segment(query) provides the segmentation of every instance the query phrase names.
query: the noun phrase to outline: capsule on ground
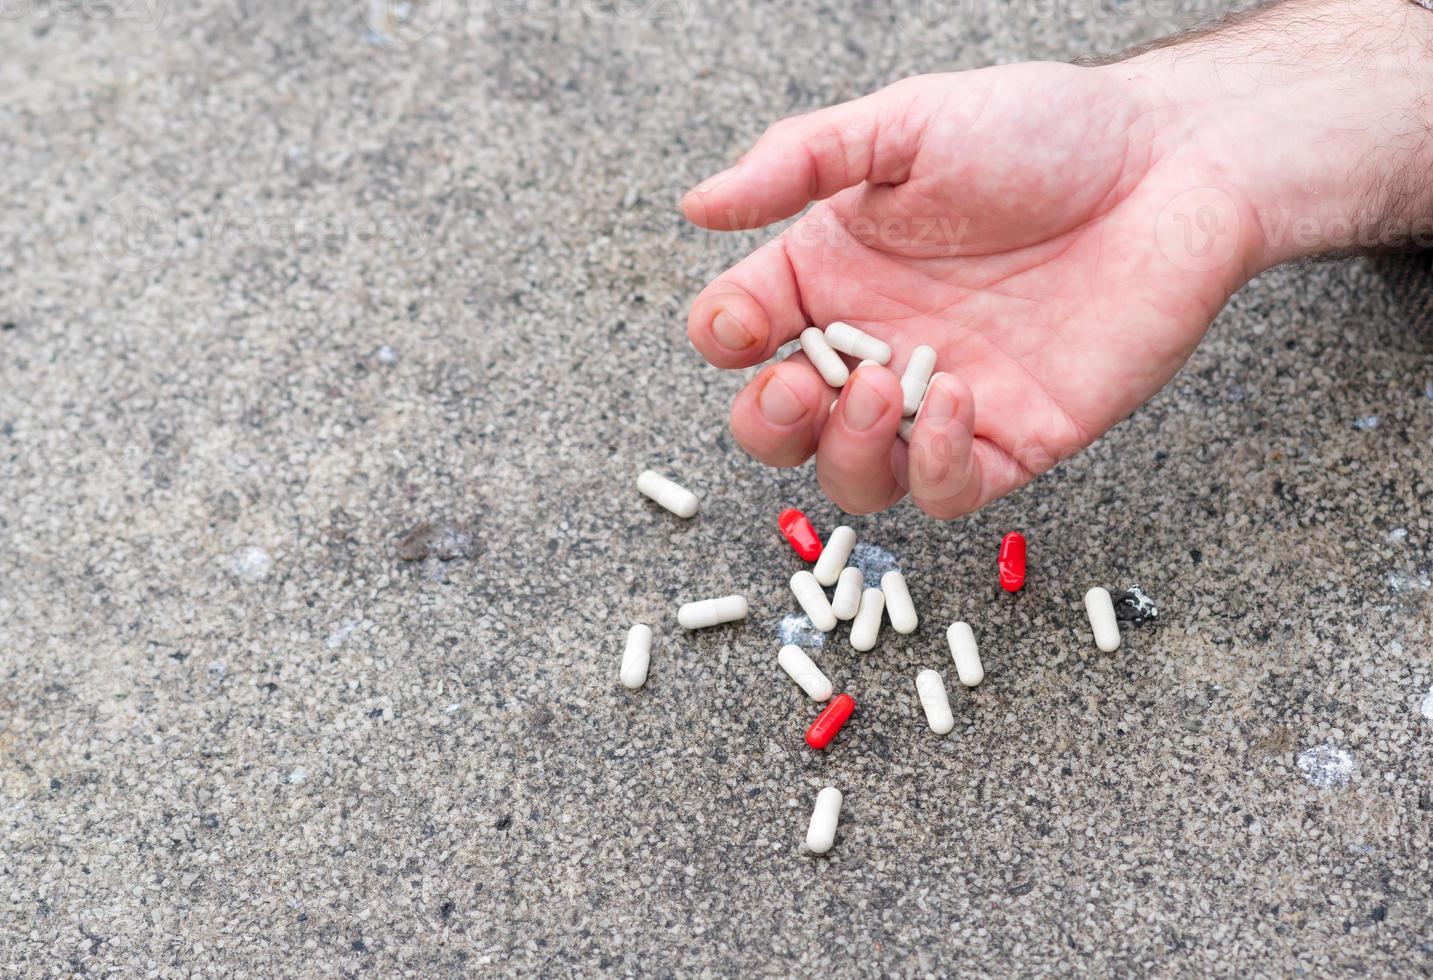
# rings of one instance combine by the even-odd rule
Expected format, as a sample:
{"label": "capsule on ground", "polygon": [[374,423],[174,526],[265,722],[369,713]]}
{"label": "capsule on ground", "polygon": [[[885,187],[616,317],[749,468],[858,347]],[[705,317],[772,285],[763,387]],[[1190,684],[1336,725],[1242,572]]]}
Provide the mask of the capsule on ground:
{"label": "capsule on ground", "polygon": [[1008,592],[1016,592],[1023,586],[1026,574],[1026,541],[1019,532],[1011,532],[1003,537],[998,554],[998,566],[999,580],[1003,589]]}
{"label": "capsule on ground", "polygon": [[808,562],[817,561],[823,551],[820,539],[810,521],[798,508],[788,508],[779,514],[778,525],[785,539],[801,558]]}
{"label": "capsule on ground", "polygon": [[853,648],[862,652],[871,650],[876,645],[885,605],[885,596],[880,588],[867,588],[862,593],[857,613],[852,623],[850,634],[850,641]]}
{"label": "capsule on ground", "polygon": [[746,599],[738,594],[723,597],[696,601],[684,604],[678,611],[678,622],[685,629],[699,629],[743,619],[748,615],[748,604]]}
{"label": "capsule on ground", "polygon": [[858,567],[849,566],[841,571],[831,603],[833,612],[838,620],[848,621],[854,618],[858,612],[861,595],[864,587],[864,575]]}
{"label": "capsule on ground", "polygon": [[1114,652],[1120,646],[1121,638],[1111,595],[1104,587],[1094,587],[1086,593],[1084,600],[1096,644],[1100,650],[1107,653]]}
{"label": "capsule on ground", "polygon": [[788,644],[781,647],[778,656],[778,663],[787,674],[808,696],[817,701],[827,701],[834,691],[831,682],[805,652],[793,644]]}
{"label": "capsule on ground", "polygon": [[847,564],[857,539],[854,530],[848,526],[840,525],[831,533],[813,569],[817,581],[823,586],[828,587],[835,584]]}
{"label": "capsule on ground", "polygon": [[803,569],[793,574],[790,580],[791,590],[816,629],[822,632],[827,632],[835,628],[837,620],[824,590],[811,571]]}
{"label": "capsule on ground", "polygon": [[807,730],[804,741],[812,748],[819,750],[826,748],[855,710],[855,700],[848,694],[842,693],[834,698],[822,711]]}
{"label": "capsule on ground", "polygon": [[624,687],[633,690],[641,688],[645,683],[648,674],[653,634],[649,627],[643,624],[634,624],[629,631],[620,667],[619,680]]}
{"label": "capsule on ground", "polygon": [[890,362],[892,355],[891,348],[884,342],[844,322],[836,321],[825,327],[824,338],[831,347],[859,360],[870,359],[884,366]]}
{"label": "capsule on ground", "polygon": [[849,378],[849,369],[836,351],[829,343],[821,330],[813,326],[805,329],[800,336],[800,345],[807,358],[830,387],[839,388],[845,385]]}
{"label": "capsule on ground", "polygon": [[916,676],[916,688],[929,726],[934,733],[942,735],[947,734],[954,728],[954,719],[941,673],[933,669],[924,669]]}
{"label": "capsule on ground", "polygon": [[899,570],[890,570],[883,575],[881,581],[881,590],[884,594],[886,611],[892,626],[898,634],[907,635],[915,631],[918,625],[918,616],[903,575]]}
{"label": "capsule on ground", "polygon": [[970,626],[966,622],[956,621],[950,627],[946,633],[960,682],[967,687],[975,687],[983,681],[984,673],[975,637]]}
{"label": "capsule on ground", "polygon": [[697,513],[699,505],[698,498],[690,491],[671,480],[651,470],[645,470],[638,476],[637,485],[640,492],[664,508],[682,518],[690,518]]}
{"label": "capsule on ground", "polygon": [[824,854],[833,846],[843,799],[842,793],[834,787],[827,786],[819,792],[814,806],[805,840],[808,849],[816,854]]}
{"label": "capsule on ground", "polygon": [[914,417],[924,397],[936,363],[937,356],[935,350],[927,345],[917,346],[911,354],[901,378],[901,385],[903,396],[903,416]]}

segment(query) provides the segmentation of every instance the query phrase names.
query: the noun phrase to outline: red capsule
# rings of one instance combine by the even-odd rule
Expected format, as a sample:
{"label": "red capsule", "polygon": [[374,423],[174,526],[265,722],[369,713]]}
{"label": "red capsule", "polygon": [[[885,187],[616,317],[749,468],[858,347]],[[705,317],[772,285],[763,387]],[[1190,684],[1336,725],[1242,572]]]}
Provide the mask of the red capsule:
{"label": "red capsule", "polygon": [[1004,537],[1000,545],[998,561],[999,578],[1002,588],[1008,592],[1016,592],[1023,586],[1026,574],[1026,543],[1024,538],[1019,532],[1011,532]]}
{"label": "red capsule", "polygon": [[814,563],[822,553],[822,543],[809,519],[799,509],[789,508],[779,515],[778,522],[780,529],[788,543],[806,561]]}
{"label": "red capsule", "polygon": [[855,710],[855,700],[848,694],[842,693],[834,698],[818,716],[808,729],[805,736],[806,743],[815,750],[824,749],[840,730]]}

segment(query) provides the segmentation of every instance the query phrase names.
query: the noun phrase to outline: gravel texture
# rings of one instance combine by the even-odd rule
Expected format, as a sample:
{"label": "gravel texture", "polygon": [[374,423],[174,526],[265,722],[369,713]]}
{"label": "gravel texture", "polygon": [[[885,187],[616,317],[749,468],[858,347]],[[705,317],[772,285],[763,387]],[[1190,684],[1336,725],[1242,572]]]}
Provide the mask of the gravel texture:
{"label": "gravel texture", "polygon": [[[774,528],[783,506],[802,506],[824,534],[840,520],[807,469],[773,473],[748,460],[725,431],[725,407],[743,379],[706,368],[684,340],[684,308],[699,287],[761,239],[685,228],[673,208],[680,189],[732,157],[773,118],[853,96],[913,72],[1112,51],[1208,13],[1196,4],[995,3],[845,5],[677,0],[422,3],[396,28],[358,4],[121,3],[8,8],[0,80],[0,673],[0,969],[8,976],[786,975],[1418,973],[1433,964],[1433,598],[1433,357],[1362,262],[1274,271],[1239,294],[1187,368],[1151,405],[1052,474],[970,519],[937,525],[907,506],[852,524],[905,568],[923,626],[857,656],[840,630],[812,656],[861,707],[827,754],[806,751],[801,736],[815,709],[775,666],[795,559]],[[1094,651],[1080,601],[1087,587],[1135,582],[1159,602],[1158,624],[1127,628],[1117,655]],[[746,623],[686,636],[674,624],[680,601],[735,591],[753,603]],[[976,625],[988,679],[972,693],[955,686],[943,628],[956,617]],[[701,515],[684,523],[637,496],[634,476],[650,465],[702,495]],[[830,783],[846,793],[835,849],[818,860],[800,847],[816,792]],[[925,728],[912,679],[930,665],[946,672],[958,725],[943,739]],[[633,694],[616,683],[624,635],[635,620],[656,630],[649,684]],[[1012,598],[995,583],[995,548],[1011,528],[1030,540],[1030,581]]]}

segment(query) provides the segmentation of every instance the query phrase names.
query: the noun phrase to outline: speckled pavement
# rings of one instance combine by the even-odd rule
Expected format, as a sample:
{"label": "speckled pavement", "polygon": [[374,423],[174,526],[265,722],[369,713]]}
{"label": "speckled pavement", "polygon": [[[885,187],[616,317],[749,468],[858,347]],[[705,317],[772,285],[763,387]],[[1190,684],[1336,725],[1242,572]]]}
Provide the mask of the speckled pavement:
{"label": "speckled pavement", "polygon": [[[707,368],[684,340],[684,308],[701,285],[761,239],[685,228],[673,208],[680,189],[726,162],[774,118],[850,97],[912,72],[1114,51],[1211,12],[1193,3],[926,4],[714,3],[704,0],[426,2],[395,26],[354,6],[128,0],[117,5],[9,4],[0,26],[0,791],[0,971],[9,976],[1120,975],[1415,975],[1433,970],[1433,473],[1433,350],[1413,336],[1363,262],[1276,270],[1241,292],[1170,388],[1084,455],[970,519],[938,525],[907,506],[853,524],[906,568],[923,626],[858,656],[839,632],[812,655],[861,706],[830,752],[816,756],[801,741],[813,708],[774,664],[794,559],[773,527],[782,506],[801,505],[825,533],[839,520],[807,469],[774,473],[745,458],[725,430],[725,407],[743,379]],[[958,616],[976,625],[988,677],[980,689],[952,691],[957,729],[941,739],[924,727],[912,680],[922,666],[951,672],[943,627]],[[1138,583],[1160,603],[1160,624],[1132,629],[1114,656],[1093,649],[1080,601],[1085,588]],[[685,636],[674,623],[680,600],[744,591],[753,615],[741,625]],[[639,499],[632,481],[648,465],[676,475],[704,497],[701,515],[685,523]],[[816,859],[800,847],[813,798],[828,782],[847,794],[834,850]],[[1015,598],[999,593],[992,564],[1000,534],[1017,527],[1030,538],[1031,581]],[[623,634],[634,620],[657,631],[649,685],[634,694],[616,684]]]}

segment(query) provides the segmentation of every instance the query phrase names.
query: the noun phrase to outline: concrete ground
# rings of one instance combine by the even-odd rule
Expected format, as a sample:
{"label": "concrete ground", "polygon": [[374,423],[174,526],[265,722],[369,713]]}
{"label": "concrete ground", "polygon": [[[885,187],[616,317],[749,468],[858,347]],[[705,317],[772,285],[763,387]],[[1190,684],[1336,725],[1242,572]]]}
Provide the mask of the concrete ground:
{"label": "concrete ground", "polygon": [[[907,569],[924,625],[858,656],[839,633],[813,655],[861,706],[831,752],[811,754],[801,740],[813,710],[773,663],[794,559],[773,529],[782,506],[801,505],[825,532],[840,520],[807,469],[773,473],[745,457],[725,430],[725,407],[743,379],[706,368],[684,339],[684,308],[702,284],[761,239],[696,232],[675,215],[677,192],[734,155],[773,118],[847,98],[912,72],[1112,51],[1209,14],[1211,4],[709,2],[705,0],[426,2],[395,28],[355,4],[10,4],[0,63],[0,831],[0,965],[7,975],[532,975],[1425,974],[1433,968],[1433,599],[1433,363],[1361,262],[1275,271],[1242,291],[1171,386],[1087,453],[970,519],[938,525],[907,506],[853,524]],[[922,666],[949,668],[942,627],[959,616],[981,633],[987,682],[954,695],[957,730],[942,740],[923,726],[911,679]],[[1081,594],[1138,582],[1160,602],[1161,619],[1104,656],[1088,641]],[[742,625],[685,636],[674,625],[679,600],[746,592],[754,612]],[[683,523],[635,496],[634,474],[654,464],[704,496],[701,516]],[[818,860],[800,848],[813,797],[829,782],[847,793],[835,850]],[[638,619],[657,630],[650,684],[635,694],[615,684],[623,633]],[[993,550],[1012,527],[1031,539],[1031,583],[1015,598],[994,587]]]}

